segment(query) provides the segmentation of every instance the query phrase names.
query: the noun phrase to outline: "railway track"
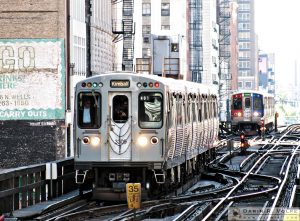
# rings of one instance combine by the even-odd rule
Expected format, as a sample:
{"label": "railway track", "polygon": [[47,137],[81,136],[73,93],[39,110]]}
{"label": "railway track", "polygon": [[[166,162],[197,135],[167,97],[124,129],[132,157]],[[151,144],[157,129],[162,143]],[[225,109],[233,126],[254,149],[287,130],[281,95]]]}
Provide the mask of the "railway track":
{"label": "railway track", "polygon": [[273,136],[269,136],[266,140],[262,141],[258,137],[254,138],[254,142],[260,142],[256,150],[247,151],[249,155],[243,157],[239,163],[239,170],[235,170],[229,167],[225,167],[214,161],[215,164],[210,166],[209,170],[213,173],[226,178],[229,181],[220,188],[215,188],[208,186],[197,188],[184,194],[163,198],[165,199],[142,202],[142,208],[137,210],[129,210],[126,204],[89,208],[78,212],[71,211],[67,214],[61,214],[57,216],[53,220],[130,220],[142,220],[152,218],[166,220],[226,220],[229,214],[236,208],[246,207],[250,205],[256,207],[262,208],[261,212],[256,216],[257,220],[273,220],[276,216],[276,207],[288,207],[297,170],[299,150],[300,136],[300,125],[296,125],[288,128],[281,133]]}

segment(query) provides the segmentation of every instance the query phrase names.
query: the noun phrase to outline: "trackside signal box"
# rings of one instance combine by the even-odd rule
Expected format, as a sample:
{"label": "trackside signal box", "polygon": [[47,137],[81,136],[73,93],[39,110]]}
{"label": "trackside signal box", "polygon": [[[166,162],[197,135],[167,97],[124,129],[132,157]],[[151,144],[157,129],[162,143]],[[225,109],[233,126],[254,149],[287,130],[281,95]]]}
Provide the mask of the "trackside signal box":
{"label": "trackside signal box", "polygon": [[126,186],[127,202],[129,210],[130,209],[139,209],[141,206],[141,184],[139,183],[127,183]]}

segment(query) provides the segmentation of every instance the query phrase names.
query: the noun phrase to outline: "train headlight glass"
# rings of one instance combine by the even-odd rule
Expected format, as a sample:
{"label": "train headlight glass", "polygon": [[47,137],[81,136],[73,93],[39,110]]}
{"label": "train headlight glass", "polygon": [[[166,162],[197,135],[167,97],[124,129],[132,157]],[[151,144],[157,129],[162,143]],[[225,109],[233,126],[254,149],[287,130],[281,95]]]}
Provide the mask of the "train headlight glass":
{"label": "train headlight glass", "polygon": [[140,83],[139,81],[137,84],[137,88],[138,86],[140,88],[142,85],[141,81]]}
{"label": "train headlight glass", "polygon": [[94,87],[97,87],[98,84],[95,82],[94,81],[92,86]]}
{"label": "train headlight glass", "polygon": [[91,137],[91,141],[90,142],[92,146],[98,146],[99,145],[101,140],[100,139],[99,137],[95,136],[96,137]]}
{"label": "train headlight glass", "polygon": [[240,113],[239,111],[237,114],[238,117],[241,117],[242,115],[241,111]]}
{"label": "train headlight glass", "polygon": [[101,81],[99,84],[99,87],[103,87],[103,83]]}
{"label": "train headlight glass", "polygon": [[87,87],[90,87],[88,88],[92,87],[92,83],[90,82],[88,82],[87,85]]}
{"label": "train headlight glass", "polygon": [[150,141],[152,145],[153,144],[157,144],[159,140],[158,139],[157,137],[152,137]]}
{"label": "train headlight glass", "polygon": [[146,146],[148,143],[148,139],[146,137],[142,136],[140,136],[139,138],[138,136],[137,143],[141,146]]}
{"label": "train headlight glass", "polygon": [[82,87],[86,87],[86,83],[84,81],[82,84]]}
{"label": "train headlight glass", "polygon": [[258,117],[260,115],[259,112],[255,112],[254,111],[253,116]]}
{"label": "train headlight glass", "polygon": [[90,142],[90,138],[88,137],[84,137],[83,136],[82,141],[84,144],[89,144]]}

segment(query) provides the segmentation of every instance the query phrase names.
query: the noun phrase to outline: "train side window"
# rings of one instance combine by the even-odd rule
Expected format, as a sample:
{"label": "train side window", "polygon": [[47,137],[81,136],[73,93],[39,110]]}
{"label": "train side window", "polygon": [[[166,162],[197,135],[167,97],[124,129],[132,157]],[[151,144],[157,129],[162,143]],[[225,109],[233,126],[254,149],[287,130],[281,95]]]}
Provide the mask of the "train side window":
{"label": "train side window", "polygon": [[245,108],[250,108],[251,106],[251,101],[249,97],[248,97],[246,98],[245,99]]}
{"label": "train side window", "polygon": [[196,113],[196,109],[195,105],[196,107],[195,102],[194,100],[192,103],[192,122],[196,122],[197,118]]}
{"label": "train side window", "polygon": [[181,95],[177,95],[177,125],[182,125],[183,121],[182,123],[182,108],[183,104],[182,100],[183,100]]}
{"label": "train side window", "polygon": [[78,125],[80,128],[91,129],[98,128],[100,127],[101,117],[101,98],[99,93],[82,92],[78,94],[78,100],[77,105],[78,115],[77,119]]}
{"label": "train side window", "polygon": [[117,95],[113,97],[112,105],[113,113],[113,121],[117,123],[125,123],[128,119],[129,106],[128,101],[128,97],[125,95]]}
{"label": "train side window", "polygon": [[233,98],[233,109],[236,110],[241,110],[242,108],[242,98],[236,97],[237,98]]}
{"label": "train side window", "polygon": [[147,92],[141,92],[139,96],[139,106],[138,104],[139,110],[138,109],[139,115],[139,126],[142,128],[152,128],[154,129],[161,128],[163,123],[163,97],[161,93]]}
{"label": "train side window", "polygon": [[198,118],[199,122],[202,122],[203,116],[203,98],[199,101],[198,105],[199,109],[198,110]]}

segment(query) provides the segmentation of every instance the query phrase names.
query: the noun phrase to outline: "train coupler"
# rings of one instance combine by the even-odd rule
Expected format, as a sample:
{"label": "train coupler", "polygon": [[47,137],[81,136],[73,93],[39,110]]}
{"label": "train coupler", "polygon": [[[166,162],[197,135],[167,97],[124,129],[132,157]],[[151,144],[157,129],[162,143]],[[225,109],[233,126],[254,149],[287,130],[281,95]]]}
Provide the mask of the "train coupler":
{"label": "train coupler", "polygon": [[89,171],[87,170],[76,170],[76,174],[75,179],[77,184],[83,184],[85,180],[87,172]]}
{"label": "train coupler", "polygon": [[155,177],[156,183],[161,184],[165,183],[165,175],[163,171],[161,170],[153,170],[154,175]]}

